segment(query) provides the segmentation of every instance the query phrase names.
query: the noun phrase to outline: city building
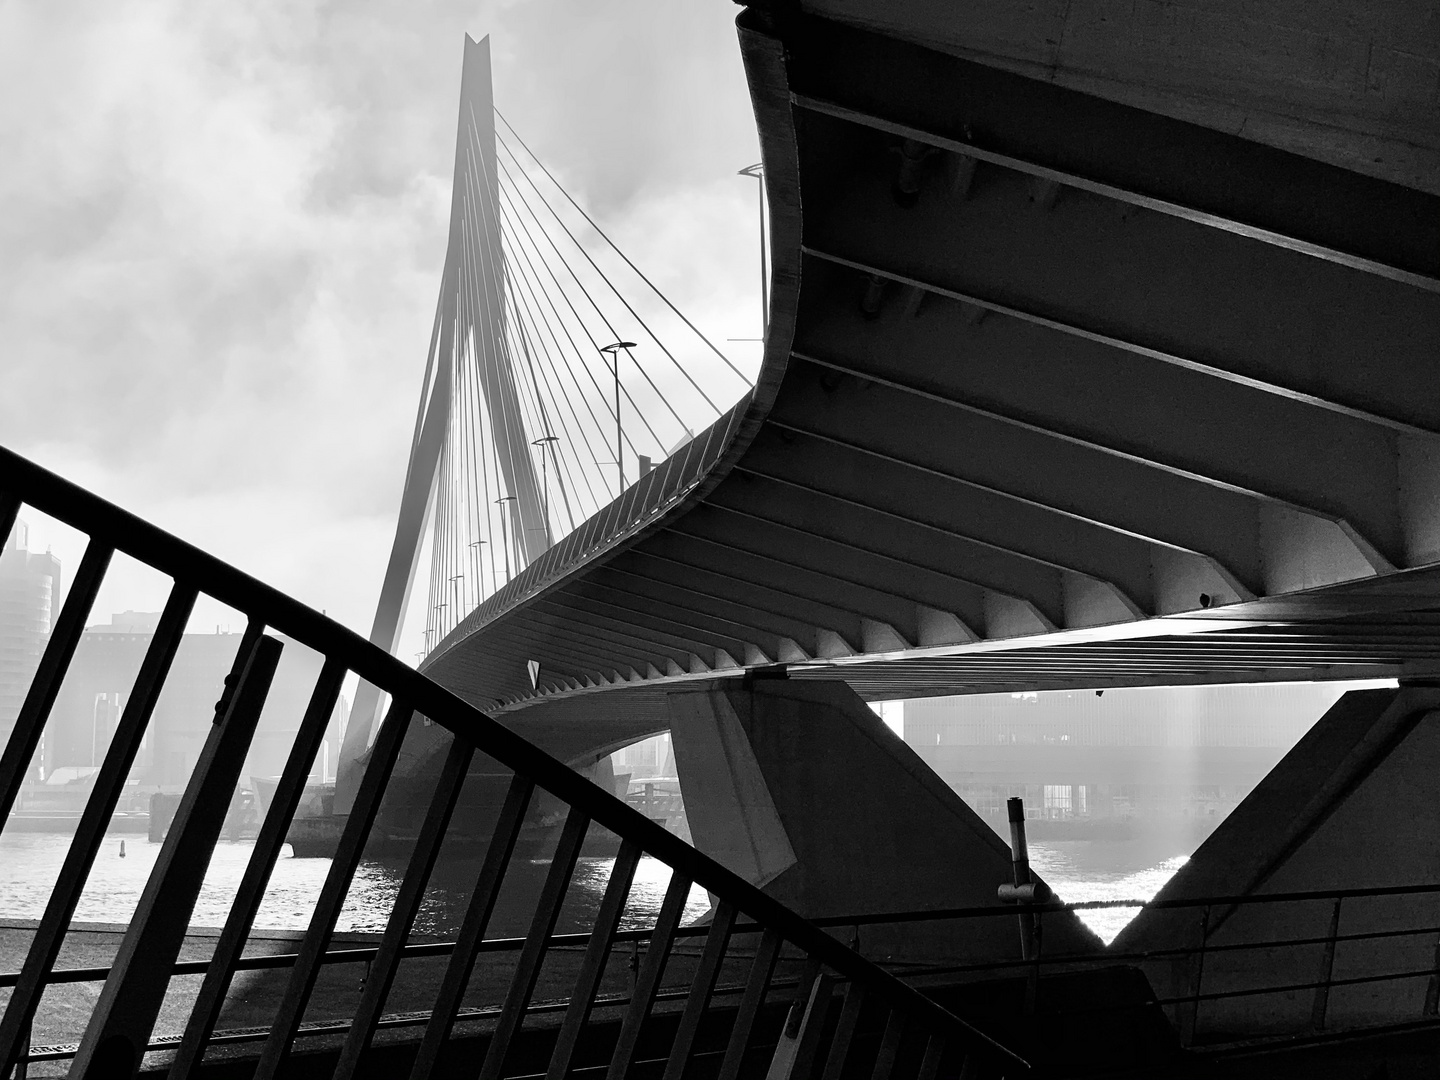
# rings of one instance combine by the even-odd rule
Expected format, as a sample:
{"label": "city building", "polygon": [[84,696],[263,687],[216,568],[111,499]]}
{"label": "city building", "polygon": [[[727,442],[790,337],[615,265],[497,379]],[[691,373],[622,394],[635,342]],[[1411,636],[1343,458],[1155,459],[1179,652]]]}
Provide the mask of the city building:
{"label": "city building", "polygon": [[[48,779],[61,770],[81,778],[101,764],[158,621],[158,613],[126,611],[85,630],[47,726],[38,756],[40,776]],[[219,628],[213,633],[185,633],[131,773],[131,783],[174,791],[183,788],[212,726],[214,710],[242,635]],[[251,778],[280,774],[320,669],[319,658],[292,643],[284,652],[241,775],[245,787]],[[338,751],[341,706],[332,720],[331,730],[314,766],[316,780]]]}
{"label": "city building", "polygon": [[27,524],[22,520],[17,522],[0,551],[0,738],[8,739],[58,611],[61,585],[61,564],[51,552],[39,554],[28,551],[29,533]]}
{"label": "city building", "polygon": [[1007,834],[1006,799],[1019,795],[1041,835],[1103,835],[1117,825],[1192,822],[1200,834],[1224,819],[1344,691],[1338,684],[1239,685],[1035,692],[918,699],[904,702],[904,739],[916,753],[998,832]]}

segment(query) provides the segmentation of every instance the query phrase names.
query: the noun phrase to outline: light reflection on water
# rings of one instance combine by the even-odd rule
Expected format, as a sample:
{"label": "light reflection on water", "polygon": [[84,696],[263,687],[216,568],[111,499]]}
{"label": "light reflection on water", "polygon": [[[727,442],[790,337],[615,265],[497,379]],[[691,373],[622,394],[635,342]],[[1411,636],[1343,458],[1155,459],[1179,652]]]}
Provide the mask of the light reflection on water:
{"label": "light reflection on water", "polygon": [[[1187,860],[1184,855],[1155,859],[1155,851],[1130,850],[1123,844],[1075,841],[1031,843],[1031,862],[1062,899],[1073,902],[1114,899],[1150,899]],[[140,836],[124,836],[126,856],[119,857],[121,837],[110,835],[103,844],[74,918],[81,922],[124,923],[130,919],[161,847]],[[69,837],[55,834],[0,834],[0,918],[39,919],[67,850]],[[329,859],[290,857],[288,847],[274,871],[255,926],[260,929],[304,930],[329,868]],[[403,858],[365,859],[360,866],[336,927],[343,931],[382,931],[405,867]],[[480,867],[478,857],[441,859],[413,929],[422,934],[453,935]],[[219,927],[223,923],[252,850],[249,843],[217,844],[191,922],[195,926]],[[549,864],[516,860],[509,873],[490,926],[489,936],[523,936]],[[583,858],[578,865],[557,925],[557,932],[577,932],[589,929],[614,862],[613,858]],[[670,878],[666,865],[645,857],[639,864],[622,926],[636,928],[652,924]],[[1081,912],[1081,919],[1108,944],[1135,915],[1136,908]],[[710,907],[704,890],[694,887],[685,910],[686,923],[702,916]]]}
{"label": "light reflection on water", "polygon": [[[1028,845],[1032,865],[1062,900],[1072,903],[1127,899],[1148,900],[1154,897],[1165,884],[1188,860],[1188,855],[1175,855],[1152,863],[1150,853],[1133,852],[1123,843],[1092,841],[1033,842]],[[1108,945],[1135,916],[1140,909],[1127,907],[1077,912],[1080,919]]]}
{"label": "light reflection on water", "polygon": [[[140,836],[111,834],[100,849],[74,917],[80,922],[125,923],[131,917],[161,848]],[[40,919],[69,845],[69,836],[38,833],[0,834],[0,918]],[[255,925],[258,929],[305,930],[330,865],[330,859],[290,857],[288,846],[275,868]],[[342,931],[381,931],[404,873],[404,858],[362,860],[336,928]],[[478,858],[446,859],[437,865],[414,929],[421,934],[452,934],[457,928],[480,865]],[[190,924],[201,928],[222,926],[252,851],[251,843],[221,843],[215,847]],[[513,861],[490,926],[489,936],[522,936],[549,866],[548,862]],[[556,928],[559,933],[589,929],[614,862],[613,858],[583,858],[578,865]],[[632,928],[652,924],[670,879],[669,867],[653,859],[643,858],[638,866],[622,926]],[[688,922],[704,914],[710,906],[704,889],[692,888],[683,918]]]}

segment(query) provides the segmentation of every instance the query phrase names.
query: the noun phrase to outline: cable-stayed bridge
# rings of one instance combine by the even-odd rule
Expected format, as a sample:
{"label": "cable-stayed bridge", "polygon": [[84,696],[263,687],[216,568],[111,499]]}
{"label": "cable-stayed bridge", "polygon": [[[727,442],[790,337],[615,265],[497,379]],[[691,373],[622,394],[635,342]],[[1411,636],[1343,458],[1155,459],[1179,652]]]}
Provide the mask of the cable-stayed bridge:
{"label": "cable-stayed bridge", "polygon": [[[493,111],[484,47],[467,45],[449,245],[396,539],[370,641],[7,451],[0,451],[0,533],[29,505],[91,538],[0,758],[0,818],[14,807],[113,555],[135,557],[173,582],[40,918],[28,927],[0,1018],[0,1069],[68,1059],[73,1077],[247,1075],[572,1076],[960,1077],[1193,1074],[1206,1055],[1348,1035],[1433,1035],[1437,1007],[1434,755],[1440,739],[1435,623],[1440,550],[1440,199],[1426,164],[1440,160],[1425,40],[1410,8],[1369,12],[1317,49],[1304,12],[1208,10],[1208,19],[1162,24],[1073,5],[1016,19],[1000,4],[959,21],[934,6],[845,2],[747,7],[738,25],[764,153],[771,261],[764,362],[748,391],[714,348],[604,239]],[[1022,807],[1009,846],[921,764],[857,698],[1003,688],[1392,675],[1400,688],[1347,693],[1107,952],[1025,865]],[[70,925],[201,592],[247,616],[206,740],[135,912],[106,967],[64,967]],[[219,933],[191,942],[187,927],[283,651],[318,653],[322,669]],[[361,679],[330,861],[308,927],[291,954],[255,956],[249,938],[342,685]],[[694,847],[568,768],[660,726],[673,729]],[[382,933],[365,949],[332,947],[363,854],[377,835],[408,850]],[[464,868],[464,912],[445,941],[412,940],[434,868],[446,861]],[[603,896],[575,936],[555,931],[589,839],[612,845]],[[37,1046],[57,983],[100,983],[75,1046]],[[539,873],[523,937],[498,938],[491,917],[511,875]],[[420,672],[392,656],[425,552],[429,553]],[[663,865],[660,907],[625,929],[643,857]],[[340,1020],[313,1020],[327,970],[364,963],[363,983],[344,980]],[[237,996],[271,1005],[261,1027],[226,1026]],[[712,901],[702,924],[681,926],[692,885]],[[1335,79],[1358,48],[1364,78]]]}
{"label": "cable-stayed bridge", "polygon": [[[772,274],[765,356],[755,389],[644,476],[610,467],[618,406],[627,459],[732,400],[739,383],[689,325],[606,355],[599,349],[641,333],[621,292],[606,297],[618,317],[538,299],[530,283],[574,285],[596,265],[573,234],[537,243],[506,184],[536,194],[526,177],[549,179],[502,124],[498,242],[485,211],[458,197],[446,278],[497,282],[471,263],[488,243],[509,270],[488,332],[506,338],[526,435],[507,434],[507,397],[461,391],[451,414],[451,445],[439,465],[424,671],[482,707],[510,713],[521,731],[565,730],[554,749],[566,758],[667,726],[666,688],[756,670],[844,681],[867,699],[1022,688],[1434,675],[1440,476],[1434,358],[1440,348],[1440,222],[1434,194],[1344,167],[1353,148],[1319,127],[1291,132],[1284,149],[1171,115],[1011,73],[854,24],[815,18],[791,23],[800,46],[787,52],[785,32],[741,31],[764,150]],[[597,378],[567,384],[583,406],[528,374],[545,341],[580,310],[597,324],[563,342]],[[488,176],[477,117],[490,105],[478,77],[467,80],[456,191],[470,191]],[[684,371],[692,407],[673,407],[636,368],[617,403],[603,363],[641,359],[654,370]],[[405,513],[387,592],[419,545]],[[549,512],[538,519],[529,462],[548,461]],[[411,473],[429,484],[421,421]],[[523,454],[525,440],[544,440],[546,456]]]}

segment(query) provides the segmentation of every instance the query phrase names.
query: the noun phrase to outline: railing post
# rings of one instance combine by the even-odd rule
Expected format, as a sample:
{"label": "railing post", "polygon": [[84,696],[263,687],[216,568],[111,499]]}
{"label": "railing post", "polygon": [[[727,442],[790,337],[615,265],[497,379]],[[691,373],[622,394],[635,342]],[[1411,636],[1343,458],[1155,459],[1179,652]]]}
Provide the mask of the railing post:
{"label": "railing post", "polygon": [[14,1074],[15,1080],[27,1080],[28,1076],[29,1057],[33,1044],[33,1020],[25,1029],[22,1049],[17,1061]]}
{"label": "railing post", "polygon": [[1422,1017],[1434,1017],[1440,1014],[1440,937],[1437,938],[1434,950],[1434,957],[1432,967],[1433,972],[1428,980],[1426,994],[1422,1010]]}
{"label": "railing post", "polygon": [[809,983],[809,994],[805,994],[802,984],[802,998],[793,1003],[778,1042],[765,1080],[804,1080],[810,1076],[819,1047],[830,1005],[834,980],[828,975],[819,972]]}
{"label": "railing post", "polygon": [[433,1007],[411,1069],[410,1080],[426,1080],[431,1074],[452,1028],[515,847],[534,788],[533,780],[520,773],[513,776],[494,827]]}
{"label": "railing post", "polygon": [[690,990],[670,1051],[663,1080],[682,1080],[693,1049],[694,1041],[707,1008],[723,963],[736,913],[735,906],[723,900],[718,900],[713,911],[711,924],[692,982]]}
{"label": "railing post", "polygon": [[345,675],[344,665],[333,659],[326,661],[316,683],[250,857],[195,1001],[178,1050],[167,1074],[167,1080],[188,1080],[194,1067],[203,1059],[205,1048],[223,1006],[227,990],[249,934],[294,813],[306,785],[313,760],[323,738]]}
{"label": "railing post", "polygon": [[20,1043],[29,1027],[88,876],[180,642],[197,594],[193,587],[176,583],[163,611],[95,781],[47,904],[0,1022],[0,1076],[11,1070],[18,1056]]}
{"label": "railing post", "polygon": [[479,1073],[480,1080],[498,1080],[503,1070],[510,1043],[522,1023],[562,904],[589,824],[588,814],[573,805],[569,811],[541,891],[527,936],[517,959],[515,971]]}
{"label": "railing post", "polygon": [[737,1080],[749,1047],[754,1025],[770,983],[782,941],[778,933],[768,928],[761,935],[743,996],[735,1018],[717,1080]]}
{"label": "railing post", "polygon": [[897,1009],[892,1008],[889,1012],[874,1066],[871,1073],[871,1080],[888,1080],[894,1069],[898,1057],[905,1026],[905,1016]]}
{"label": "railing post", "polygon": [[927,1041],[921,1066],[917,1076],[916,1080],[933,1080],[937,1077],[946,1046],[946,1042],[943,1036],[933,1034]]}
{"label": "railing post", "polygon": [[296,1036],[317,977],[322,958],[329,945],[334,928],[382,800],[385,788],[413,714],[413,707],[392,697],[391,705],[371,747],[370,757],[310,920],[255,1069],[254,1080],[271,1080],[278,1072]]}
{"label": "railing post", "polygon": [[1198,1026],[1199,998],[1201,991],[1211,912],[1210,905],[1205,905],[1200,922],[1200,945],[1191,963],[1192,976],[1189,986],[1189,1000],[1185,1003],[1181,1016],[1181,1045],[1188,1047],[1193,1043]]}
{"label": "railing post", "polygon": [[629,1075],[637,1041],[650,1011],[691,887],[690,879],[672,867],[672,876],[651,936],[606,1074],[606,1080],[624,1080]]}
{"label": "railing post", "polygon": [[334,1080],[349,1080],[358,1070],[362,1056],[369,1047],[399,966],[404,946],[420,906],[472,759],[473,749],[469,742],[452,737],[442,771],[375,956],[366,962],[359,1001],[333,1074]]}
{"label": "railing post", "polygon": [[1344,896],[1336,896],[1332,909],[1328,933],[1319,974],[1313,1002],[1310,1029],[1315,1032],[1325,1031],[1326,1017],[1331,982],[1333,975],[1334,958]]}
{"label": "railing post", "polygon": [[823,1074],[821,1080],[840,1080],[848,1058],[850,1047],[865,999],[864,987],[852,981],[846,984],[843,1004]]}
{"label": "railing post", "polygon": [[171,970],[178,957],[212,852],[221,832],[248,749],[280,659],[282,645],[276,638],[264,636],[253,622],[245,635],[208,736],[94,1010],[70,1071],[70,1076],[107,1078],[122,1074],[116,1066],[132,1069],[140,1063],[171,979]]}
{"label": "railing post", "polygon": [[640,846],[629,839],[622,843],[612,868],[562,1025],[553,1048],[546,1076],[547,1080],[564,1080],[569,1073],[572,1053],[591,1012],[596,994],[601,984],[615,933],[619,926],[641,854]]}
{"label": "railing post", "polygon": [[[48,640],[0,759],[0,823],[7,819],[24,782],[39,744],[42,733],[82,634],[94,600],[103,581],[114,550],[93,538],[89,543]],[[0,536],[8,536],[8,527]]]}

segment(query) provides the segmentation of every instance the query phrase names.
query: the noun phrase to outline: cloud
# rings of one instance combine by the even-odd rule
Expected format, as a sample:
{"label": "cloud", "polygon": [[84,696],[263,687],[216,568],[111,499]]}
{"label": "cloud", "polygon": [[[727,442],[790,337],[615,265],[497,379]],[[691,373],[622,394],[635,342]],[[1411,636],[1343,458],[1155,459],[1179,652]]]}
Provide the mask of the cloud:
{"label": "cloud", "polygon": [[0,440],[362,629],[367,629],[393,526],[443,256],[463,33],[493,33],[497,104],[575,195],[712,337],[751,336],[756,321],[752,183],[732,175],[758,155],[729,4],[523,2],[482,5],[389,3],[196,5],[123,1],[69,5],[7,5],[0,9],[0,140],[7,149],[0,222]]}

